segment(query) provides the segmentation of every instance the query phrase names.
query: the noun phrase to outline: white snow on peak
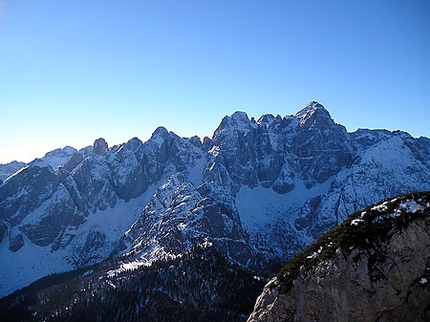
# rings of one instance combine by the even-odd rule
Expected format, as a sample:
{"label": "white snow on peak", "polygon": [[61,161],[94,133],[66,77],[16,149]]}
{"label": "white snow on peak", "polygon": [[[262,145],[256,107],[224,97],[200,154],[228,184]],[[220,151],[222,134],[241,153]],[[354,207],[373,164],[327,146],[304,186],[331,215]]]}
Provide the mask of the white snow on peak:
{"label": "white snow on peak", "polygon": [[60,166],[65,164],[70,157],[75,153],[78,151],[74,148],[69,146],[67,146],[62,149],[57,149],[49,152],[45,154],[45,155],[42,159],[46,162],[55,170]]}
{"label": "white snow on peak", "polygon": [[404,167],[405,164],[410,164],[411,160],[415,159],[412,152],[408,146],[406,146],[404,140],[399,136],[393,136],[381,141],[367,149],[361,156],[363,163],[368,162],[373,164],[376,163],[384,164],[388,165],[393,168],[398,167]]}
{"label": "white snow on peak", "polygon": [[13,161],[13,162],[6,164],[0,164],[0,180],[5,180],[10,177],[21,171],[26,165],[25,163],[21,162]]}
{"label": "white snow on peak", "polygon": [[261,125],[268,124],[272,123],[276,117],[271,114],[264,114],[257,120],[257,124]]}
{"label": "white snow on peak", "polygon": [[164,143],[166,136],[170,135],[166,128],[160,126],[160,127],[157,128],[152,135],[149,141],[146,142],[146,144],[150,144],[158,148]]}
{"label": "white snow on peak", "polygon": [[296,119],[298,119],[301,126],[307,123],[310,118],[314,115],[316,111],[321,110],[319,111],[324,111],[326,115],[330,118],[331,118],[330,114],[329,113],[320,103],[313,101],[306,106],[301,110],[295,114]]}
{"label": "white snow on peak", "polygon": [[271,114],[265,114],[261,116],[257,121],[258,126],[260,126],[264,128],[269,128],[273,123],[278,122],[280,123],[282,121],[282,117],[279,114],[275,116]]}
{"label": "white snow on peak", "polygon": [[228,136],[231,133],[235,133],[240,132],[246,135],[249,131],[253,129],[258,128],[258,124],[254,119],[250,120],[245,112],[238,111],[229,116],[224,117],[220,125],[216,131],[215,130],[214,137],[219,135],[221,133],[227,133]]}
{"label": "white snow on peak", "polygon": [[247,113],[240,111],[236,111],[229,117],[233,120],[237,122],[248,122],[250,121],[248,116]]}
{"label": "white snow on peak", "polygon": [[46,159],[42,158],[37,158],[27,165],[30,167],[40,167],[38,168],[52,167],[51,165]]}
{"label": "white snow on peak", "polygon": [[315,101],[312,101],[298,112],[295,115],[296,117],[303,118],[307,117],[311,115],[317,110],[325,110],[325,108],[319,103]]}

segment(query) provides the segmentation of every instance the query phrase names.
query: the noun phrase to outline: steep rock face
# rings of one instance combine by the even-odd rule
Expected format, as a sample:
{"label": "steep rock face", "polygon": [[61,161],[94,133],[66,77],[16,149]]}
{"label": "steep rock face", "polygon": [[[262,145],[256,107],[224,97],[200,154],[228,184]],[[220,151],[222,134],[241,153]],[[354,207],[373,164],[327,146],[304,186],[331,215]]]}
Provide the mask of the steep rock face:
{"label": "steep rock face", "polygon": [[299,167],[302,171],[302,176],[308,189],[316,184],[324,182],[332,176],[338,173],[342,167],[349,165],[352,160],[354,152],[354,146],[343,126],[335,124],[327,110],[320,104],[312,101],[309,105],[296,114],[299,121],[298,127],[292,143],[292,151],[297,157]]}
{"label": "steep rock face", "polygon": [[391,200],[357,213],[349,218],[332,233],[327,234],[296,257],[266,286],[264,291],[257,301],[254,311],[248,321],[386,321],[399,320],[428,321],[430,314],[430,193],[418,193]]}
{"label": "steep rock face", "polygon": [[[245,229],[250,235],[253,245],[268,258],[284,261],[308,243],[344,220],[347,215],[371,203],[403,193],[430,189],[430,170],[428,162],[430,158],[429,142],[426,138],[416,139],[403,132],[360,130],[355,133],[348,133],[343,126],[336,124],[322,105],[313,101],[295,115],[285,117],[264,115],[256,122],[248,119],[245,113],[236,113],[224,119],[214,135],[204,176],[204,183],[213,195],[233,196]],[[259,188],[271,189],[276,195],[271,194]],[[254,210],[246,204],[254,204]],[[279,199],[276,194],[284,196]]]}
{"label": "steep rock face", "polygon": [[[57,238],[61,239],[66,227],[72,227],[76,228],[84,222],[84,216],[78,213],[76,208],[66,189],[63,185],[60,185],[51,197],[43,203],[34,214],[23,219],[18,229],[27,236],[32,243],[39,246],[47,246],[54,242]],[[52,245],[52,249],[58,249],[58,240],[57,243]]]}
{"label": "steep rock face", "polygon": [[[185,242],[189,242],[191,245],[192,239],[185,239],[182,232],[192,219],[188,218],[192,216],[191,211],[195,206],[201,197],[195,189],[193,185],[189,183],[182,174],[175,174],[161,185],[143,210],[139,218],[125,234],[122,242],[127,245],[130,253],[140,253],[147,254],[154,253],[152,257],[156,260],[163,252],[166,258],[175,256],[185,251],[186,247]],[[199,234],[194,237],[199,239]],[[199,244],[196,239],[195,244]]]}
{"label": "steep rock face", "polygon": [[37,159],[31,163],[13,176],[8,178],[0,187],[0,195],[4,197],[0,200],[1,213],[1,217],[13,225],[20,222],[24,217],[37,208],[54,193],[59,183],[51,166],[42,159]]}
{"label": "steep rock face", "polygon": [[[103,139],[98,139],[93,146],[80,151],[70,148],[55,150],[41,159],[37,159],[7,178],[0,186],[0,241],[7,244],[3,251],[20,253],[18,257],[25,257],[23,253],[41,253],[40,257],[51,258],[53,271],[50,265],[44,265],[42,261],[32,264],[21,261],[15,263],[8,260],[1,265],[0,269],[4,282],[0,282],[0,294],[4,294],[20,285],[70,266],[80,267],[105,259],[117,248],[122,234],[128,230],[152,195],[156,184],[171,175],[180,172],[193,177],[194,182],[201,180],[201,175],[191,172],[196,170],[201,171],[204,156],[196,139],[190,140],[181,138],[163,128],[158,128],[148,142],[144,143],[135,138],[124,144],[107,149],[107,142]],[[34,271],[24,268],[30,265],[38,267]],[[58,260],[68,264],[55,265]]]}
{"label": "steep rock face", "polygon": [[225,204],[221,204],[209,198],[203,198],[194,185],[181,173],[177,173],[169,178],[161,185],[143,210],[139,218],[125,234],[122,240],[127,256],[131,255],[143,263],[148,264],[155,260],[176,258],[196,245],[208,243],[213,244],[221,253],[226,255],[231,260],[244,266],[249,262],[253,254],[252,249],[247,242],[236,211]]}
{"label": "steep rock face", "polygon": [[344,127],[335,123],[326,109],[320,103],[312,102],[295,115],[283,118],[270,115],[263,115],[257,122],[253,119],[249,120],[246,114],[238,111],[229,117],[225,117],[218,128],[214,133],[212,154],[215,158],[214,163],[222,163],[235,185],[236,191],[243,185],[254,187],[260,183],[265,187],[272,187],[277,193],[286,193],[294,189],[294,178],[303,180],[307,188],[312,188],[315,184],[324,182],[333,175],[339,172],[341,168],[351,163],[356,149]]}
{"label": "steep rock face", "polygon": [[[214,134],[212,142],[213,146],[210,152],[213,158],[212,165],[214,170],[221,174],[224,167],[227,176],[233,181],[233,194],[244,184],[251,188],[260,184],[264,187],[270,187],[277,192],[283,194],[287,193],[294,189],[296,180],[302,180],[308,189],[312,188],[315,184],[324,182],[351,163],[357,148],[344,127],[335,123],[322,105],[316,102],[312,102],[295,115],[282,118],[280,116],[264,115],[257,122],[253,119],[249,120],[246,114],[238,111],[229,117],[225,117]],[[223,182],[224,187],[229,182]]]}

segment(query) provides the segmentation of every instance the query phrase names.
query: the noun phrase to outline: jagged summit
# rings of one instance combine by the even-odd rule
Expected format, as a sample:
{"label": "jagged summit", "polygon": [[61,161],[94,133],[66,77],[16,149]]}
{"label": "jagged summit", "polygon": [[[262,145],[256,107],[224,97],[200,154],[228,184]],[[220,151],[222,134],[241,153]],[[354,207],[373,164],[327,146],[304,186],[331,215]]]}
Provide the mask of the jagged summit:
{"label": "jagged summit", "polygon": [[214,133],[213,139],[215,139],[221,135],[221,133],[232,132],[242,132],[246,134],[251,130],[260,126],[265,128],[289,125],[291,120],[297,120],[300,127],[310,128],[311,127],[326,128],[335,125],[335,123],[331,117],[330,113],[325,108],[323,105],[316,101],[312,101],[294,115],[285,117],[281,117],[280,115],[266,114],[260,116],[256,122],[253,116],[250,120],[246,112],[237,111],[230,115],[223,118],[220,124]]}
{"label": "jagged summit", "polygon": [[232,132],[242,132],[246,133],[253,128],[256,127],[256,123],[254,119],[249,119],[247,113],[240,111],[235,111],[232,115],[224,117],[218,127],[215,131],[213,136],[213,140],[215,140],[219,137]]}
{"label": "jagged summit", "polygon": [[222,128],[234,126],[238,126],[247,125],[250,121],[249,117],[248,117],[247,113],[241,111],[237,111],[232,114],[223,118],[218,128]]}
{"label": "jagged summit", "polygon": [[236,122],[249,122],[249,118],[246,112],[240,111],[236,111],[229,117],[230,119],[235,121]]}
{"label": "jagged summit", "polygon": [[315,101],[312,101],[297,113],[295,115],[299,120],[301,126],[309,127],[319,125],[325,123],[330,124],[335,123],[331,117],[330,113],[325,109],[323,105]]}
{"label": "jagged summit", "polygon": [[165,137],[167,136],[169,132],[168,131],[165,127],[161,126],[160,126],[158,127],[157,127],[155,131],[153,133],[151,137],[152,138],[161,137]]}
{"label": "jagged summit", "polygon": [[212,139],[182,138],[162,127],[157,128],[150,139],[144,143],[136,138],[109,148],[103,139],[93,146],[77,151],[69,148],[53,161],[43,158],[51,167],[29,166],[7,177],[0,187],[0,297],[43,276],[100,262],[113,253],[126,256],[120,245],[138,251],[147,264],[175,257],[202,243],[211,244],[227,262],[237,264],[249,272],[263,271],[273,273],[288,259],[323,233],[341,222],[349,213],[376,201],[407,192],[430,189],[430,163],[422,160],[430,160],[430,141],[403,136],[389,131],[383,132],[371,130],[348,133],[342,125],[334,123],[326,109],[316,102],[311,102],[297,114],[283,117],[265,114],[256,121],[242,111],[223,118]]}
{"label": "jagged summit", "polygon": [[298,112],[297,111],[296,116],[300,116],[303,112],[307,113],[311,111],[313,112],[317,110],[326,110],[324,106],[318,102],[316,101],[312,101],[310,102]]}

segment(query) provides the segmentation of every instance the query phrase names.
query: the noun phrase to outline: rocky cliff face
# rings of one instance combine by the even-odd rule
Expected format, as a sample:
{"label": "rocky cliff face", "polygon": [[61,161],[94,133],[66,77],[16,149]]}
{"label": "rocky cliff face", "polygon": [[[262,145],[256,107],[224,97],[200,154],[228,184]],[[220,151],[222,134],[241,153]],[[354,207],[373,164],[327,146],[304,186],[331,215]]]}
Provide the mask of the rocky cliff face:
{"label": "rocky cliff face", "polygon": [[124,256],[140,265],[149,265],[156,261],[175,258],[192,247],[209,243],[232,263],[252,272],[270,273],[325,232],[339,224],[351,213],[372,203],[407,192],[430,189],[430,140],[425,138],[416,139],[405,133],[380,130],[362,130],[349,134],[343,126],[335,123],[326,109],[318,102],[311,102],[294,116],[265,115],[256,120],[239,111],[224,118],[211,139],[182,138],[162,127],[158,128],[146,143],[134,138],[123,144],[111,147],[102,139],[96,140],[93,146],[79,151],[69,147],[53,151],[8,175],[0,185],[0,280],[0,297],[43,276],[93,264],[112,256]]}
{"label": "rocky cliff face", "polygon": [[258,298],[254,311],[248,321],[396,321],[404,320],[413,321],[429,321],[430,315],[430,192],[409,195],[390,200],[353,215],[333,231],[322,237],[302,253],[296,255],[265,288],[262,295]]}

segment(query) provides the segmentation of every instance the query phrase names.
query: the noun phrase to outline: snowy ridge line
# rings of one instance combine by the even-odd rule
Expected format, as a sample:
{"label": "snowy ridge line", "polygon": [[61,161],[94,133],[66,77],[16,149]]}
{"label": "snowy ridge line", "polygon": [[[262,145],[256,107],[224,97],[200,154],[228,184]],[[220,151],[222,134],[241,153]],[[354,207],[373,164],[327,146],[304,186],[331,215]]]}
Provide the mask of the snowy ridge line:
{"label": "snowy ridge line", "polygon": [[[69,147],[48,152],[45,157],[19,168],[5,181],[0,181],[0,256],[5,261],[0,264],[0,277],[6,284],[0,285],[0,296],[50,273],[50,269],[43,270],[40,263],[27,263],[22,255],[32,248],[51,267],[61,260],[72,269],[103,261],[111,255],[132,254],[151,261],[181,255],[191,247],[207,239],[225,257],[246,270],[273,274],[274,270],[323,234],[343,222],[348,215],[377,201],[410,192],[430,189],[430,140],[425,138],[415,139],[406,133],[377,130],[360,130],[349,134],[342,125],[335,123],[326,109],[318,102],[311,102],[295,115],[285,116],[262,115],[257,122],[241,111],[225,117],[214,132],[212,139],[182,138],[162,127],[157,128],[147,143],[134,138],[125,143],[111,147],[101,138],[96,140],[93,146],[78,151]],[[414,209],[414,204],[404,204],[405,209]],[[356,228],[360,229],[361,221],[355,221]],[[380,217],[376,223],[386,220]]]}

